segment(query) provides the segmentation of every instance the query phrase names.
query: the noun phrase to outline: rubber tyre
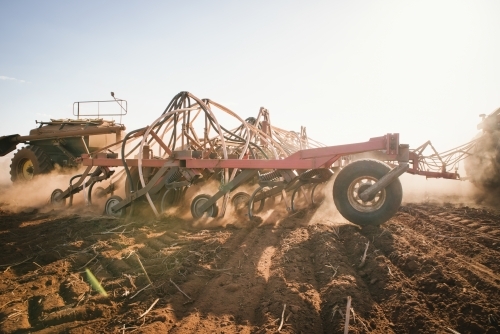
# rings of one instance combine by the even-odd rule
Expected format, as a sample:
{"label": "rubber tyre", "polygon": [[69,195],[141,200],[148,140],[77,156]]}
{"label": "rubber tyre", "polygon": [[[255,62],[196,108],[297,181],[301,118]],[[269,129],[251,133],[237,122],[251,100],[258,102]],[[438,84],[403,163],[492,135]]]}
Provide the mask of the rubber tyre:
{"label": "rubber tyre", "polygon": [[296,212],[305,209],[307,209],[311,203],[309,203],[310,199],[309,196],[310,190],[308,189],[308,185],[300,185],[302,186],[298,187],[293,191],[291,199],[291,210],[292,212]]}
{"label": "rubber tyre", "polygon": [[205,203],[212,197],[210,196],[205,194],[201,194],[201,195],[196,196],[193,200],[191,204],[191,212],[193,217],[196,218],[200,218],[205,215],[205,216],[210,217],[217,217],[218,213],[218,205],[214,204],[204,212],[201,212],[197,209],[200,207]]}
{"label": "rubber tyre", "polygon": [[49,157],[43,150],[41,147],[34,145],[30,145],[17,151],[11,161],[10,172],[12,182],[23,182],[30,181],[36,175],[47,173],[53,169],[53,164]]}
{"label": "rubber tyre", "polygon": [[365,202],[360,199],[356,190],[356,186],[360,184],[366,189],[368,184],[372,184],[378,180],[390,171],[390,167],[382,162],[374,160],[358,160],[348,165],[339,172],[335,180],[333,188],[333,197],[335,205],[342,216],[351,222],[362,226],[373,225],[379,225],[390,219],[398,210],[402,201],[402,187],[399,178],[395,180],[384,189],[377,193],[372,201]]}
{"label": "rubber tyre", "polygon": [[231,199],[231,203],[234,209],[235,213],[240,214],[240,215],[245,214],[250,199],[250,195],[248,193],[244,192],[237,192],[237,193],[233,195]]}
{"label": "rubber tyre", "polygon": [[104,188],[99,186],[95,188],[94,187],[96,183],[94,182],[89,186],[88,190],[88,194],[89,204],[95,204],[99,201],[97,200],[103,199],[107,197],[107,194]]}
{"label": "rubber tyre", "polygon": [[66,198],[61,199],[57,200],[56,199],[57,196],[63,193],[63,190],[59,189],[55,189],[52,193],[50,198],[50,202],[53,206],[57,207],[61,207],[65,205],[66,203]]}
{"label": "rubber tyre", "polygon": [[161,199],[160,208],[160,209],[162,213],[166,211],[168,209],[175,206],[179,203],[181,197],[182,191],[182,189],[172,188],[168,188],[170,189],[166,189]]}
{"label": "rubber tyre", "polygon": [[106,202],[105,204],[104,213],[106,215],[117,217],[123,217],[125,214],[125,208],[120,209],[122,210],[116,211],[116,212],[112,210],[112,207],[123,200],[121,197],[117,196],[111,196]]}

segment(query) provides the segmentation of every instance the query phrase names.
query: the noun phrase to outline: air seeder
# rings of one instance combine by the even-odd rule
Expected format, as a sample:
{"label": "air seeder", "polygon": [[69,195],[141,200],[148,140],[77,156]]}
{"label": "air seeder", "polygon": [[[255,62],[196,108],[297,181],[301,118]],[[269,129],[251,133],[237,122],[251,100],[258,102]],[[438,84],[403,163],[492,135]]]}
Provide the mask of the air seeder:
{"label": "air seeder", "polygon": [[[62,205],[68,198],[71,205],[75,193],[83,191],[88,204],[95,196],[107,197],[104,210],[107,215],[121,216],[131,212],[135,204],[147,202],[154,214],[159,215],[183,200],[189,200],[192,217],[223,217],[229,205],[236,212],[243,212],[251,217],[280,203],[292,212],[323,201],[321,188],[333,177],[333,200],[340,213],[351,222],[361,225],[380,224],[388,220],[397,212],[402,200],[402,187],[398,177],[405,172],[433,177],[460,178],[456,172],[448,172],[446,168],[465,156],[459,151],[444,156],[436,155],[425,157],[421,153],[430,143],[411,151],[408,145],[399,143],[399,134],[391,133],[359,143],[334,146],[326,146],[308,138],[304,128],[299,132],[286,131],[272,125],[268,111],[262,107],[257,116],[244,119],[222,105],[208,99],[200,99],[188,92],[181,92],[174,97],[161,115],[148,126],[130,132],[121,140],[90,154],[82,154],[83,173],[73,176],[67,189],[57,189],[52,192],[51,203]],[[114,194],[116,182],[125,182],[125,195],[123,199]],[[190,199],[186,198],[187,189],[195,185],[203,191]],[[107,180],[108,187],[93,188],[97,183]],[[373,159],[361,158],[367,154]],[[215,183],[217,188],[207,186]]]}

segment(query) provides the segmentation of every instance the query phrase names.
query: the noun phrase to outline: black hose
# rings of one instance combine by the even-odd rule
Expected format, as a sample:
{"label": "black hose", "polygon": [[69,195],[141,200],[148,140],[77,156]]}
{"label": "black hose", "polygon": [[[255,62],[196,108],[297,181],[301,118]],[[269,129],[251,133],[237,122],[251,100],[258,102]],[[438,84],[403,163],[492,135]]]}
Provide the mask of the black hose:
{"label": "black hose", "polygon": [[[222,130],[223,130],[227,133],[231,134],[236,137],[242,139],[240,140],[244,141],[246,140],[241,137],[228,130],[222,126],[220,126]],[[266,159],[270,159],[268,157],[263,150],[259,146],[252,142],[249,143],[249,144],[256,147],[258,149],[259,149]],[[217,129],[214,123],[210,117],[209,119],[214,129]],[[229,139],[224,136],[222,136],[226,139]],[[216,130],[218,134],[220,133]]]}

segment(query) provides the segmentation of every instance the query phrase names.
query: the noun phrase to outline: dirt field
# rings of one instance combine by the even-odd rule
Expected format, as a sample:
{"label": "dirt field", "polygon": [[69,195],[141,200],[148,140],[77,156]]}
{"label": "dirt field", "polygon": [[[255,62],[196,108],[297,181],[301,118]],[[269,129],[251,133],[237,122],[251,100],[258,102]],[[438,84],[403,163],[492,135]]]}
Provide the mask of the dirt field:
{"label": "dirt field", "polygon": [[[215,220],[194,222],[184,216],[172,215],[159,219],[137,216],[130,219],[117,219],[99,215],[100,211],[78,206],[71,210],[27,207],[15,213],[3,205],[0,217],[0,332],[7,333],[274,333],[344,333],[347,300],[351,299],[349,333],[500,333],[500,212],[478,206],[427,201],[406,202],[392,219],[379,227],[360,228],[334,215],[331,199],[318,209],[303,211],[291,216],[276,211],[260,218],[233,217],[219,223]],[[92,272],[103,288],[101,294],[91,287],[86,269]],[[366,260],[360,264],[366,248]]]}

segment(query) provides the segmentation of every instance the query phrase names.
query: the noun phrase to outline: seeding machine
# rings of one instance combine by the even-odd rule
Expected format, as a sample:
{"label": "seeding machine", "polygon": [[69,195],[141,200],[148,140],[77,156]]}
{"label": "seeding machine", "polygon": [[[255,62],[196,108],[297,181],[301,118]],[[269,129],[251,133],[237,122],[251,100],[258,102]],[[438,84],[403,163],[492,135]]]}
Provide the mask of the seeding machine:
{"label": "seeding machine", "polygon": [[[293,212],[324,201],[324,185],[333,178],[333,200],[338,210],[347,220],[360,225],[378,225],[388,220],[397,212],[402,200],[402,187],[398,177],[405,172],[437,178],[459,179],[457,171],[452,171],[458,162],[468,155],[472,147],[470,143],[444,154],[438,154],[429,142],[414,150],[399,142],[399,134],[394,133],[372,138],[365,142],[334,146],[327,146],[308,138],[304,127],[300,132],[286,131],[272,125],[269,112],[262,107],[257,116],[244,119],[229,109],[209,99],[200,99],[188,92],[180,92],[171,101],[163,113],[148,126],[131,131],[118,141],[91,153],[82,154],[80,161],[86,168],[83,173],[73,176],[67,189],[55,189],[50,196],[54,205],[72,204],[74,194],[84,191],[85,202],[90,203],[97,197],[106,198],[104,213],[115,216],[130,214],[135,205],[141,203],[148,205],[157,216],[187,200],[193,217],[223,217],[228,207],[236,213],[251,217],[282,203],[287,210]],[[125,198],[114,195],[118,184],[125,184]],[[189,187],[195,187],[200,190],[187,199]],[[433,155],[423,156],[422,152],[430,146],[434,151]],[[107,187],[94,187],[101,182]]]}

